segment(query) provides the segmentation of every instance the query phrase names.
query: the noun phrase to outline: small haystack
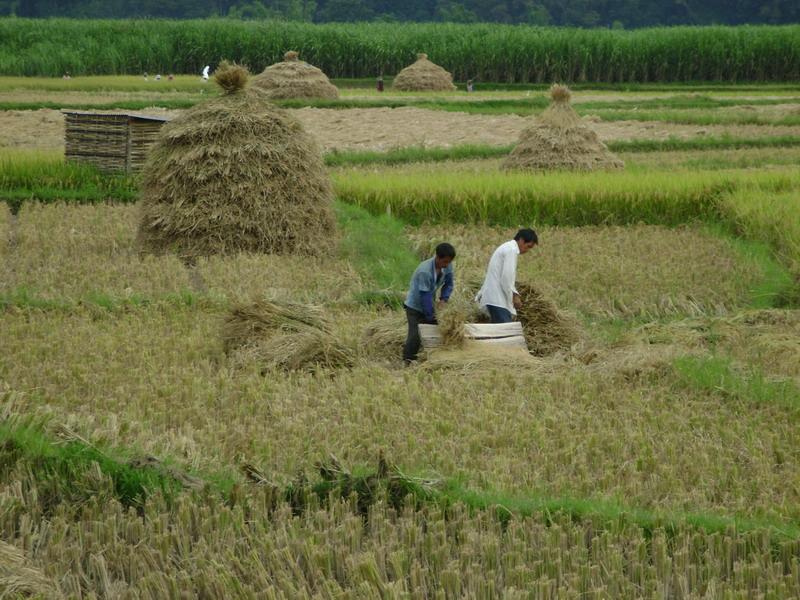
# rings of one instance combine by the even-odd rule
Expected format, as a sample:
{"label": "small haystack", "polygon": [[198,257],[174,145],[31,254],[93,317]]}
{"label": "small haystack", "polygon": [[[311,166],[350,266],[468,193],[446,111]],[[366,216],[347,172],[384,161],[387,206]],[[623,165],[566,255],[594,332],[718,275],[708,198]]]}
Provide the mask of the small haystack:
{"label": "small haystack", "polygon": [[457,89],[453,83],[451,74],[441,67],[428,60],[427,54],[417,54],[417,61],[399,72],[393,82],[393,88],[402,91],[451,91]]}
{"label": "small haystack", "polygon": [[339,97],[338,90],[320,69],[300,60],[296,51],[290,51],[285,53],[283,62],[276,63],[268,67],[260,74],[253,78],[252,85],[263,91],[272,99],[313,98],[335,99]]}
{"label": "small haystack", "polygon": [[144,251],[157,252],[173,251],[188,259],[206,255],[248,252],[283,254],[324,254],[335,244],[335,222],[332,207],[333,194],[330,180],[317,145],[296,120],[267,102],[264,93],[246,85],[248,73],[243,67],[223,63],[216,72],[215,79],[224,92],[221,96],[191,108],[164,126],[144,168],[139,242]]}
{"label": "small haystack", "polygon": [[566,86],[552,85],[550,92],[552,101],[549,107],[537,117],[533,125],[523,131],[517,145],[501,166],[505,169],[534,170],[574,170],[587,171],[603,169],[620,169],[624,167],[624,163],[609,151],[607,147],[581,117],[574,110],[570,104],[571,92]]}
{"label": "small haystack", "polygon": [[517,284],[517,290],[521,296],[522,307],[517,310],[517,318],[522,324],[526,341],[531,354],[538,356],[545,356],[568,349],[579,340],[579,332],[577,324],[568,316],[560,312],[552,302],[546,298],[533,286],[526,284]]}
{"label": "small haystack", "polygon": [[230,355],[233,365],[240,366],[257,363],[263,370],[278,369],[287,371],[312,369],[319,366],[333,368],[353,366],[355,359],[355,350],[344,345],[331,333],[329,322],[318,308],[306,305],[288,304],[260,300],[255,302],[234,307],[225,318],[222,329],[222,338],[226,354]]}

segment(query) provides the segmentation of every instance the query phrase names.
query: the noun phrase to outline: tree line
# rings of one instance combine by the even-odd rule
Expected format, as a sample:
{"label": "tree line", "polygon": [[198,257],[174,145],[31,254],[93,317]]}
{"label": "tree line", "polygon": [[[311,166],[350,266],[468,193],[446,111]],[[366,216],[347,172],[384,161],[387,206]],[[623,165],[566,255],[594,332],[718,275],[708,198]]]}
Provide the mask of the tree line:
{"label": "tree line", "polygon": [[15,16],[33,18],[61,17],[78,18],[153,18],[188,19],[219,17],[248,20],[273,19],[312,22],[394,21],[431,22],[485,22],[555,26],[629,28],[667,25],[754,24],[784,24],[800,22],[800,2],[794,0],[212,0],[0,0],[0,16]]}

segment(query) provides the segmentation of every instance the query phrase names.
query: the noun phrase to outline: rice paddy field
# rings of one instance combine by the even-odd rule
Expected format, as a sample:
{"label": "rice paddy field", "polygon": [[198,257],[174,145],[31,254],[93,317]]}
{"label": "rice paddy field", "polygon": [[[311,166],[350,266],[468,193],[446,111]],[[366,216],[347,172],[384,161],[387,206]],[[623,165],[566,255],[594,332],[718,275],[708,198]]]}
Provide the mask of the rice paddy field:
{"label": "rice paddy field", "polygon": [[[528,121],[548,104],[541,88],[422,94],[384,93],[342,82],[339,102],[285,105],[320,142],[335,186],[338,249],[318,258],[244,254],[185,262],[172,255],[142,255],[136,243],[138,180],[65,163],[61,107],[101,107],[173,115],[217,92],[191,75],[166,83],[134,77],[0,78],[0,286],[0,598],[791,598],[800,596],[800,97],[800,85],[782,84],[579,89],[572,104],[627,166],[623,172],[511,174],[498,167]],[[493,250],[522,226],[536,227],[541,245],[519,259],[517,281],[536,287],[570,328],[570,344],[523,359],[447,350],[407,369],[400,360],[405,322],[399,303],[414,267],[445,239],[457,247],[455,300],[468,302]],[[329,318],[331,335],[348,348],[347,365],[283,369],[266,366],[252,355],[226,353],[222,332],[230,308],[255,300],[312,304]]]}

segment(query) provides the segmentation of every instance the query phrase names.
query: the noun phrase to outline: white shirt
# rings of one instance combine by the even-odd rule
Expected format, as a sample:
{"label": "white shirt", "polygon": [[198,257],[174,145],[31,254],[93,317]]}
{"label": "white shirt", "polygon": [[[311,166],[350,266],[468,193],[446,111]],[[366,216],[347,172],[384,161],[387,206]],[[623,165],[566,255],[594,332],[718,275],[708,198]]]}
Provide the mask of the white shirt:
{"label": "white shirt", "polygon": [[209,78],[209,74],[210,66],[206,65],[208,66],[205,66],[202,73],[202,77],[205,79],[207,79]]}
{"label": "white shirt", "polygon": [[483,307],[490,305],[508,309],[512,315],[516,315],[516,311],[513,305],[513,294],[516,293],[515,284],[517,258],[520,253],[518,244],[514,239],[500,245],[494,252],[490,260],[483,285],[475,299]]}

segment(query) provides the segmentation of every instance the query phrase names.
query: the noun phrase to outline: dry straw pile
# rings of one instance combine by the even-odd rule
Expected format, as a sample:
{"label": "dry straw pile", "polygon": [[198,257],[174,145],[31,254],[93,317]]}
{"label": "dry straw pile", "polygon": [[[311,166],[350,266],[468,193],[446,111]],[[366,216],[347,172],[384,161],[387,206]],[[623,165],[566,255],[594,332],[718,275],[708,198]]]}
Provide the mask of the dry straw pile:
{"label": "dry straw pile", "polygon": [[225,351],[231,358],[234,365],[243,367],[250,364],[257,364],[264,370],[277,369],[289,371],[296,370],[308,370],[319,366],[333,368],[353,366],[355,359],[355,350],[344,345],[331,333],[330,323],[318,308],[305,305],[280,303],[263,300],[234,307],[225,318],[222,330],[222,338]]}
{"label": "dry straw pile", "polygon": [[453,83],[451,74],[441,67],[428,60],[427,54],[422,53],[417,55],[417,61],[400,71],[393,81],[393,88],[402,91],[451,91],[457,89]]}
{"label": "dry straw pile", "polygon": [[533,125],[523,131],[517,145],[501,166],[505,169],[534,170],[574,170],[587,171],[603,169],[620,169],[624,167],[624,163],[610,152],[607,147],[587,124],[574,110],[570,104],[571,92],[566,86],[553,85],[550,91],[552,103],[542,114],[537,117]]}
{"label": "dry straw pile", "polygon": [[555,305],[533,286],[523,283],[516,286],[521,298],[522,307],[517,310],[517,318],[522,324],[527,344],[531,354],[538,356],[546,356],[561,351],[567,350],[579,340],[579,332],[577,324],[567,315],[558,310]]}
{"label": "dry straw pile", "polygon": [[300,60],[296,51],[290,51],[285,53],[283,62],[276,63],[268,67],[260,74],[253,78],[252,85],[263,91],[272,99],[313,98],[321,98],[334,99],[339,97],[338,90],[320,69]]}
{"label": "dry straw pile", "polygon": [[381,360],[397,362],[401,357],[401,352],[407,336],[407,323],[401,314],[392,314],[372,321],[365,330],[361,342],[361,346],[369,358],[373,360]]}
{"label": "dry straw pile", "polygon": [[332,208],[333,192],[320,152],[312,137],[305,133],[300,124],[283,111],[269,104],[264,93],[246,85],[248,73],[243,67],[222,63],[214,77],[224,92],[221,96],[192,108],[164,126],[144,169],[139,242],[143,250],[158,253],[171,250],[188,259],[206,255],[251,252],[283,254],[319,254],[327,252],[335,243],[335,222]]}

